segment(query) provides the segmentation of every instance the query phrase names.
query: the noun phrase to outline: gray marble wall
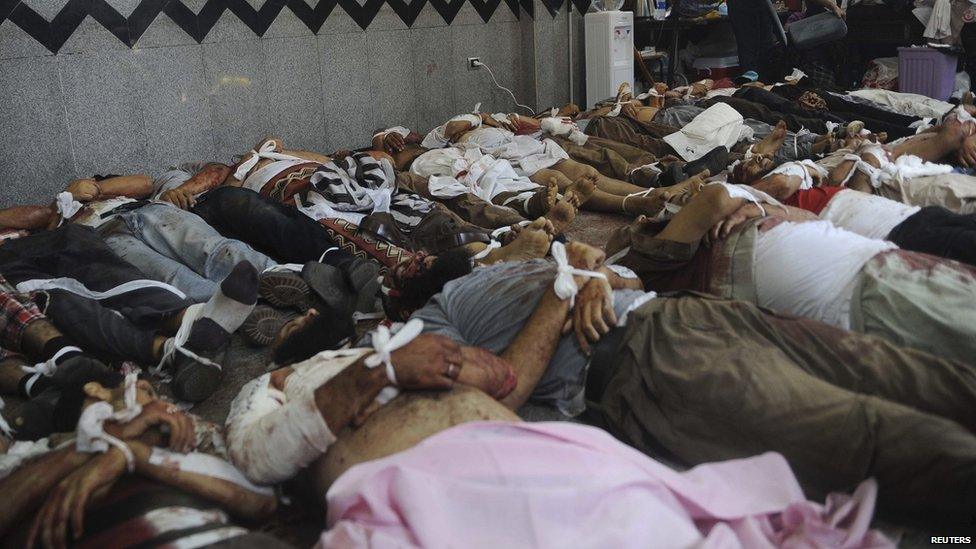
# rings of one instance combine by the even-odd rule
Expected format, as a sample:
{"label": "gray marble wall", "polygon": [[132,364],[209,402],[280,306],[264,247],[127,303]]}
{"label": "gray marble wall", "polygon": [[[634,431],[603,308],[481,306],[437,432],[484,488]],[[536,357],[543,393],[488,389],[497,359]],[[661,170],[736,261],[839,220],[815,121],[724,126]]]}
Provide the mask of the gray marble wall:
{"label": "gray marble wall", "polygon": [[[397,124],[427,130],[453,114],[469,111],[477,102],[494,111],[515,111],[511,97],[491,84],[486,71],[467,71],[465,57],[478,56],[491,67],[501,84],[513,89],[521,101],[535,109],[563,103],[569,99],[566,8],[553,18],[537,3],[535,19],[523,14],[519,19],[502,5],[486,24],[467,3],[450,27],[428,4],[410,29],[386,5],[365,32],[342,9],[336,9],[316,36],[286,9],[259,38],[228,10],[200,45],[162,14],[130,50],[89,17],[55,56],[9,21],[0,22],[0,179],[4,183],[0,206],[47,202],[72,178],[94,174],[141,172],[155,174],[179,162],[199,160],[228,161],[268,134],[283,137],[289,146],[319,151],[364,146],[375,127]],[[25,0],[47,19],[57,13],[66,0]],[[574,60],[581,61],[581,18],[574,12]],[[582,72],[578,63],[574,87],[581,90]]]}

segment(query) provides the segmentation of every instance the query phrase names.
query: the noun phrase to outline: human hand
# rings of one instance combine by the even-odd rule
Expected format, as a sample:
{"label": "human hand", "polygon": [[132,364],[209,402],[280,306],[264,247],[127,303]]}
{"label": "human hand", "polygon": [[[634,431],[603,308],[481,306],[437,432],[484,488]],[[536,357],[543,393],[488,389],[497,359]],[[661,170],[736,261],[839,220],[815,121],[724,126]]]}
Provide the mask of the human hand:
{"label": "human hand", "polygon": [[67,187],[66,191],[70,193],[77,201],[82,203],[89,202],[97,198],[100,194],[100,189],[97,183],[94,179],[87,178],[75,180]]}
{"label": "human hand", "polygon": [[574,268],[585,270],[594,270],[602,266],[605,259],[605,252],[599,249],[584,243],[577,241],[573,241],[565,245],[568,262]]}
{"label": "human hand", "polygon": [[152,427],[166,425],[169,431],[169,448],[176,452],[185,453],[191,451],[196,445],[195,421],[190,416],[172,404],[158,399],[144,405],[141,414],[127,423],[119,425],[112,429],[115,435],[123,440],[139,437]]}
{"label": "human hand", "polygon": [[391,131],[386,134],[383,140],[384,150],[390,154],[394,154],[402,151],[405,147],[405,141],[402,135],[396,132]]}
{"label": "human hand", "polygon": [[460,373],[456,382],[478,388],[494,398],[500,400],[507,396],[517,386],[517,378],[512,365],[506,360],[484,349],[476,347],[461,346],[462,360]]}
{"label": "human hand", "polygon": [[196,199],[194,195],[180,188],[175,188],[163,192],[159,197],[160,200],[168,202],[181,209],[186,210],[196,205]]}
{"label": "human hand", "polygon": [[846,19],[846,11],[835,3],[831,9],[831,12],[837,17],[841,19]]}
{"label": "human hand", "polygon": [[706,244],[710,245],[713,242],[727,237],[732,231],[743,223],[750,219],[762,216],[764,212],[754,203],[748,202],[737,210],[725,218],[719,221],[706,235]]}
{"label": "human hand", "polygon": [[460,372],[463,359],[460,345],[445,336],[433,334],[422,334],[408,344],[392,353],[391,359],[396,375],[398,385],[407,389],[450,389]]}
{"label": "human hand", "polygon": [[39,540],[44,547],[60,549],[68,546],[67,536],[69,523],[73,534],[72,542],[79,540],[83,534],[85,508],[96,493],[109,487],[126,472],[126,458],[119,449],[112,448],[108,451],[98,455],[59,482],[35,516],[27,541],[26,546],[33,547]]}
{"label": "human hand", "polygon": [[564,335],[573,329],[583,353],[589,355],[592,351],[590,343],[596,343],[613,328],[617,325],[617,319],[613,305],[613,294],[611,286],[606,279],[594,278],[588,281],[580,290],[576,297],[575,305],[571,315],[563,327]]}
{"label": "human hand", "polygon": [[976,167],[976,135],[970,135],[964,139],[957,153],[957,159],[962,166],[967,167]]}

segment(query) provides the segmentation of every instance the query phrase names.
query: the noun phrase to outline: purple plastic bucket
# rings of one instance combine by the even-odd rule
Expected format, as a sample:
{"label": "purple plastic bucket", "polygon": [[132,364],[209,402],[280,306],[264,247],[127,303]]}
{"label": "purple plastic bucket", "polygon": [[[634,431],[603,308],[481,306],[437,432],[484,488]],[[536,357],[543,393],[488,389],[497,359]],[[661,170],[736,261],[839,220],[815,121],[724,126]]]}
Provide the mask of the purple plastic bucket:
{"label": "purple plastic bucket", "polygon": [[956,56],[944,53],[934,48],[898,48],[899,54],[899,92],[918,94],[944,101],[948,99],[954,90],[956,69],[958,61]]}

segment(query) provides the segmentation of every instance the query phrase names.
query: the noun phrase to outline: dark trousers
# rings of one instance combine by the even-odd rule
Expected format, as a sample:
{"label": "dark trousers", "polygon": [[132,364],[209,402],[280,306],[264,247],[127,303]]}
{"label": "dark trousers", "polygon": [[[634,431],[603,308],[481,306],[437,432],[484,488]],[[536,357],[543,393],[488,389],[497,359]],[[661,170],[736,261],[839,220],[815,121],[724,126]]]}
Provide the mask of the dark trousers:
{"label": "dark trousers", "polygon": [[[142,364],[153,364],[152,345],[158,323],[193,303],[164,288],[150,287],[129,291],[116,296],[96,300],[63,290],[46,290],[38,293],[42,310],[60,330],[88,351],[116,359],[134,360]],[[36,279],[68,278],[76,280],[92,291],[105,292],[128,282],[149,279],[140,270],[118,257],[90,228],[73,225],[67,225],[58,229],[11,241],[0,248],[0,272],[13,284]]]}
{"label": "dark trousers", "polygon": [[848,122],[858,120],[865,122],[868,129],[877,132],[887,132],[892,139],[905,136],[914,135],[914,129],[907,127],[921,118],[891,112],[869,105],[848,101],[840,97],[835,96],[820,88],[806,88],[798,86],[780,86],[768,93],[781,96],[791,101],[796,101],[806,91],[811,91],[823,98],[831,115]]}
{"label": "dark trousers", "polygon": [[88,352],[114,360],[131,360],[144,365],[153,365],[156,361],[153,352],[153,342],[158,333],[156,329],[134,323],[133,321],[96,301],[62,290],[49,290],[44,312],[67,337],[78,342]]}
{"label": "dark trousers", "polygon": [[729,18],[735,34],[739,64],[743,71],[755,71],[760,74],[768,69],[766,60],[770,58],[769,52],[774,48],[772,22],[764,0],[730,0],[728,4]]}
{"label": "dark trousers", "polygon": [[826,125],[824,119],[810,115],[795,115],[774,110],[762,104],[753,102],[743,98],[719,96],[699,102],[699,106],[707,108],[717,103],[725,103],[732,107],[745,118],[755,119],[774,126],[781,120],[786,122],[789,131],[798,132],[801,128],[805,128],[813,132],[821,134],[826,133]]}
{"label": "dark trousers", "polygon": [[352,255],[342,250],[335,250],[325,255],[327,250],[338,246],[322,225],[306,216],[295,208],[265,197],[251,190],[235,187],[221,187],[207,192],[190,211],[202,218],[224,236],[245,242],[257,250],[283,263],[305,263],[309,261],[319,261],[342,268],[353,259]]}
{"label": "dark trousers", "polygon": [[972,265],[976,265],[976,214],[958,214],[940,206],[930,206],[922,209],[895,227],[889,235],[888,239],[904,249],[952,259]]}

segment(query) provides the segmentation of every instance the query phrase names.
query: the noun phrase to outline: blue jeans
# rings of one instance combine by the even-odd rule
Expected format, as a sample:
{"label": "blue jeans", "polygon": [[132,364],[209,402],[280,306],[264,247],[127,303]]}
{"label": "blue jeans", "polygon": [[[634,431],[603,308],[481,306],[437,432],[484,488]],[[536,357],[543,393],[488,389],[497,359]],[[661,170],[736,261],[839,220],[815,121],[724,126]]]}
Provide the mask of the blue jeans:
{"label": "blue jeans", "polygon": [[121,225],[103,234],[103,239],[118,256],[139,268],[150,278],[171,284],[185,293],[191,299],[197,302],[207,301],[216,290],[218,285],[240,261],[247,260],[260,272],[277,265],[275,261],[240,241],[224,237],[199,216],[168,204],[153,203],[119,215]]}

